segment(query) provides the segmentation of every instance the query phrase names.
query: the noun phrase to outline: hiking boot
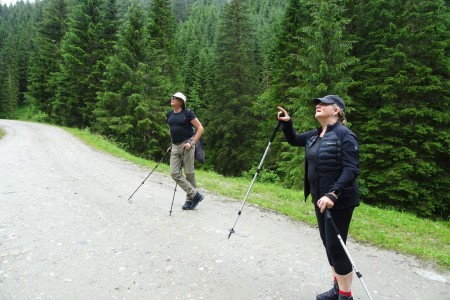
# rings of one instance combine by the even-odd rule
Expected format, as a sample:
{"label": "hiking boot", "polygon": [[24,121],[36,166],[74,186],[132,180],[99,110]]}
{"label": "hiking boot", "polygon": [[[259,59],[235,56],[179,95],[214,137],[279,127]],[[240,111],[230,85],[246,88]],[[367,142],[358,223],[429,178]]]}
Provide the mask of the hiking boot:
{"label": "hiking boot", "polygon": [[338,300],[353,300],[353,297],[351,296],[339,295],[339,296]]}
{"label": "hiking boot", "polygon": [[190,201],[186,201],[182,207],[183,210],[188,210],[192,209],[191,206],[192,206],[192,202]]}
{"label": "hiking boot", "polygon": [[199,203],[200,202],[203,200],[204,196],[199,192],[197,192],[193,198],[192,200],[192,204],[190,208],[191,209],[195,209],[195,208]]}
{"label": "hiking boot", "polygon": [[[334,282],[332,289],[323,293],[319,294],[316,296],[316,300],[340,300],[339,290],[338,283],[336,282]],[[343,299],[345,299],[344,297]]]}

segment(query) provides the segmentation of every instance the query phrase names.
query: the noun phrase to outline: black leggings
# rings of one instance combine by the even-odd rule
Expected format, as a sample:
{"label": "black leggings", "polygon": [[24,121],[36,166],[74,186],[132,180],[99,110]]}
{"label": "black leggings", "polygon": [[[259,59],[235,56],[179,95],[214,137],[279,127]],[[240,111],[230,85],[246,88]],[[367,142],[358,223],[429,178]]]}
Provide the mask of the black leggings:
{"label": "black leggings", "polygon": [[[315,210],[319,228],[320,236],[325,247],[329,263],[338,275],[345,275],[352,272],[352,266],[344,250],[330,221],[326,218],[325,213],[320,213],[320,209],[315,205]],[[351,208],[339,210],[335,210],[331,209],[329,210],[334,221],[345,244],[347,237],[350,223],[354,209],[352,206]]]}

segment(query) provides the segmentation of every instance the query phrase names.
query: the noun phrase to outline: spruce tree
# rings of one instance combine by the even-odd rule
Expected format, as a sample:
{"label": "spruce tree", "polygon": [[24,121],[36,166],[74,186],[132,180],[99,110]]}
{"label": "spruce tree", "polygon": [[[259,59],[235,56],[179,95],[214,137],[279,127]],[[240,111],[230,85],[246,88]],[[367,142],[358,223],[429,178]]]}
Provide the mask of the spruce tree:
{"label": "spruce tree", "polygon": [[255,27],[257,36],[256,45],[257,50],[260,56],[259,63],[260,73],[259,77],[263,84],[263,89],[267,88],[272,76],[271,69],[271,64],[275,48],[277,44],[276,41],[277,36],[281,28],[281,22],[283,19],[284,14],[287,7],[288,1],[284,0],[251,0],[249,9],[251,13],[251,18],[253,26]]}
{"label": "spruce tree", "polygon": [[148,75],[152,72],[148,64],[149,57],[148,35],[145,25],[147,19],[143,12],[143,8],[139,0],[133,0],[118,33],[118,41],[115,47],[115,54],[109,60],[106,69],[102,92],[98,93],[98,102],[94,113],[98,120],[95,126],[96,130],[114,140],[123,148],[133,153],[145,156],[156,157],[167,144],[167,130],[164,125],[164,111],[149,97],[148,87],[154,85],[153,78]]}
{"label": "spruce tree", "polygon": [[60,43],[66,30],[66,22],[68,9],[66,0],[47,0],[44,4],[42,20],[36,25],[35,50],[31,55],[30,64],[29,79],[30,83],[27,98],[32,104],[51,118],[52,108],[52,103],[55,99],[55,92],[57,88],[50,79],[53,73],[57,72],[61,63],[60,48]]}
{"label": "spruce tree", "polygon": [[182,23],[186,18],[186,16],[188,13],[190,6],[199,0],[174,0],[170,2],[172,2],[173,12],[176,18],[177,22]]}
{"label": "spruce tree", "polygon": [[[205,116],[208,109],[208,100],[214,96],[212,87],[215,70],[214,67],[215,54],[212,50],[216,40],[219,22],[223,5],[213,4],[211,0],[197,1],[191,8],[187,19],[180,27],[178,31],[177,36],[181,68],[180,72],[185,93],[189,99],[189,107],[195,111],[200,117]],[[207,127],[207,120],[202,118],[203,125]]]}
{"label": "spruce tree", "polygon": [[[6,77],[6,69],[5,58],[6,54],[5,47],[7,36],[8,36],[6,18],[7,13],[7,9],[6,5],[0,5],[0,87],[3,86],[4,81]],[[3,106],[5,100],[4,99],[2,90],[0,90],[0,117],[4,117],[4,110]]]}
{"label": "spruce tree", "polygon": [[[188,91],[190,99],[189,107],[195,111],[197,116],[206,116],[209,109],[208,103],[208,99],[212,99],[214,96],[214,92],[213,88],[214,82],[214,64],[212,58],[212,52],[204,48],[200,49],[198,54],[195,58],[195,63],[192,68],[188,72],[192,74],[193,81]],[[202,125],[207,126],[207,122]]]}
{"label": "spruce tree", "polygon": [[13,113],[18,108],[19,90],[19,67],[18,56],[16,51],[16,47],[18,42],[15,35],[11,29],[8,35],[4,41],[3,47],[0,51],[0,66],[2,78],[0,80],[0,113],[2,113],[4,117],[11,118]]}
{"label": "spruce tree", "polygon": [[216,54],[216,73],[214,91],[214,97],[210,99],[211,103],[209,111],[207,142],[211,152],[210,157],[214,157],[213,164],[216,170],[225,175],[240,175],[242,171],[247,170],[251,167],[254,151],[252,147],[255,141],[254,125],[256,124],[256,118],[253,112],[253,103],[259,91],[258,77],[253,45],[254,33],[245,1],[234,0],[225,6],[217,41]]}
{"label": "spruce tree", "polygon": [[19,2],[8,7],[2,7],[0,24],[2,28],[0,32],[0,107],[6,117],[11,117],[18,105],[24,103],[24,93],[26,92],[28,83],[28,54],[31,50],[33,45],[32,40],[33,33],[32,28],[35,21],[35,15],[33,12],[33,6],[29,3]]}
{"label": "spruce tree", "polygon": [[[349,76],[350,66],[356,62],[355,58],[350,55],[352,44],[345,32],[346,26],[350,21],[343,16],[344,7],[341,1],[334,1],[322,0],[318,1],[306,0],[290,0],[282,24],[282,28],[277,45],[273,68],[274,78],[269,87],[258,101],[259,110],[268,112],[267,119],[272,121],[276,111],[276,105],[280,105],[287,109],[295,121],[295,129],[300,132],[317,127],[317,123],[314,119],[313,99],[328,94],[338,94],[346,100],[348,111],[351,111],[351,102],[346,93],[346,88],[351,81]],[[275,150],[281,152],[282,159],[276,163],[288,183],[296,185],[303,180],[303,169],[299,166],[303,165],[304,154],[302,149],[293,149],[289,146],[285,146]]]}
{"label": "spruce tree", "polygon": [[10,31],[15,35],[15,53],[17,60],[17,65],[19,92],[18,101],[23,104],[24,96],[27,86],[28,51],[32,49],[32,28],[34,17],[31,4],[20,1],[9,7],[9,14],[7,23],[9,23]]}
{"label": "spruce tree", "polygon": [[[102,21],[99,27],[99,50],[98,58],[91,74],[91,84],[94,88],[96,92],[101,91],[101,81],[103,78],[103,74],[106,69],[107,60],[114,54],[114,46],[117,40],[118,23],[117,14],[116,0],[106,0],[102,5],[102,11],[104,12],[102,15]],[[95,102],[91,105],[95,106]]]}
{"label": "spruce tree", "polygon": [[[289,0],[281,22],[280,29],[276,37],[275,46],[272,55],[272,60],[270,69],[271,77],[269,85],[262,94],[258,97],[255,108],[263,117],[261,122],[259,122],[260,140],[267,141],[267,128],[272,128],[275,121],[275,117],[277,104],[283,107],[295,118],[295,112],[292,103],[292,99],[295,99],[295,95],[291,95],[290,88],[296,86],[297,82],[294,73],[298,67],[294,61],[303,46],[300,42],[299,38],[302,34],[301,28],[308,22],[309,18],[305,5],[304,0]],[[266,169],[276,172],[288,182],[301,182],[303,175],[303,171],[300,167],[303,157],[303,151],[282,144],[283,136],[279,136],[277,141],[273,144],[271,153],[282,153],[272,160],[273,156],[269,155],[266,161]],[[312,120],[306,116],[301,117],[301,123],[296,121],[296,128],[300,130],[312,125]]]}
{"label": "spruce tree", "polygon": [[410,1],[407,6],[403,1],[371,1],[363,4],[360,10],[366,12],[357,29],[357,34],[362,38],[356,50],[361,56],[361,63],[355,70],[354,77],[356,82],[352,90],[357,100],[357,107],[355,114],[359,123],[359,135],[362,140],[362,173],[368,192],[364,200],[369,203],[393,206],[406,210],[413,211],[422,216],[440,216],[448,219],[448,215],[441,213],[450,211],[449,150],[449,123],[448,116],[450,105],[448,82],[449,74],[449,64],[448,49],[449,33],[448,8],[443,0],[433,1]]}
{"label": "spruce tree", "polygon": [[55,73],[55,81],[58,85],[57,95],[56,100],[53,104],[53,115],[58,123],[70,126],[82,127],[87,127],[92,125],[94,121],[92,113],[96,104],[96,94],[99,90],[101,78],[101,66],[105,58],[105,47],[107,44],[104,40],[104,23],[105,19],[102,13],[103,4],[103,0],[80,0],[71,13],[69,18],[67,31],[61,43],[61,54],[63,58],[59,73]]}
{"label": "spruce tree", "polygon": [[170,0],[153,0],[150,6],[149,11],[148,23],[147,27],[149,40],[148,42],[150,54],[148,62],[152,70],[151,74],[154,85],[148,87],[148,93],[152,100],[156,102],[155,104],[162,106],[167,105],[170,94],[175,92],[175,89],[181,90],[180,81],[180,66],[178,58],[178,48],[175,36],[176,31],[175,20],[171,10]]}

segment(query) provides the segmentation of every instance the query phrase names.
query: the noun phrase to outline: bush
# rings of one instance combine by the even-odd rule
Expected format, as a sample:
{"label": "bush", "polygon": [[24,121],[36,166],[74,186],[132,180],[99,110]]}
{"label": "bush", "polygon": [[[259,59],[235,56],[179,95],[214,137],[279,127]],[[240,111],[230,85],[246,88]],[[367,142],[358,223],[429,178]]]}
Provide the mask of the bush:
{"label": "bush", "polygon": [[[277,174],[272,171],[263,169],[258,175],[257,181],[259,182],[266,183],[278,183],[280,182],[280,178]],[[242,173],[242,177],[252,179],[256,173],[257,169],[258,168],[254,167],[253,168],[249,170]]]}

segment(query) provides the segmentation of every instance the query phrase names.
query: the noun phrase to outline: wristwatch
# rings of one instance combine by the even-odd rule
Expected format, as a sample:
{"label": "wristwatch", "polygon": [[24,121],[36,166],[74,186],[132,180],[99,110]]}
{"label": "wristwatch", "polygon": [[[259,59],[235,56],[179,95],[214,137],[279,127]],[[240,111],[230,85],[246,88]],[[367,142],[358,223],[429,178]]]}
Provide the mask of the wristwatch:
{"label": "wristwatch", "polygon": [[195,141],[191,141],[190,143],[192,147],[193,146],[195,145]]}

